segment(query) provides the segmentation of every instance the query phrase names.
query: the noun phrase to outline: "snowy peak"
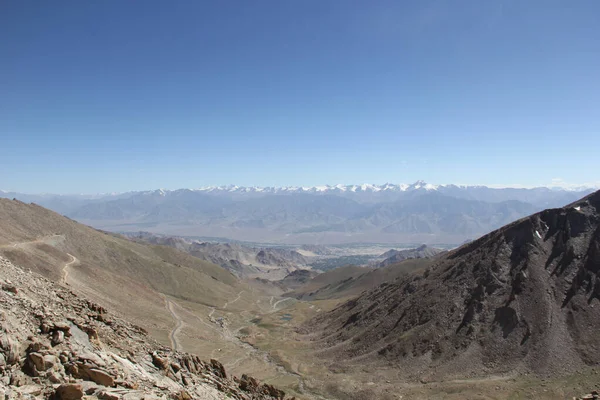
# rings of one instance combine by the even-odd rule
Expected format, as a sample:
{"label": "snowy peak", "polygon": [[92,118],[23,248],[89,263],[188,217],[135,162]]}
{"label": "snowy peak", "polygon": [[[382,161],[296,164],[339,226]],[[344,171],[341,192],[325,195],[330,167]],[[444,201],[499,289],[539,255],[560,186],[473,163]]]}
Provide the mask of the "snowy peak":
{"label": "snowy peak", "polygon": [[432,185],[421,180],[411,184],[397,184],[387,183],[380,185],[373,184],[347,185],[338,184],[334,185],[321,185],[309,187],[290,186],[276,187],[243,187],[234,185],[222,186],[214,186],[202,187],[194,190],[199,192],[216,193],[222,192],[237,193],[342,193],[346,192],[359,193],[394,192],[400,192],[424,189],[428,191],[439,189],[440,185]]}

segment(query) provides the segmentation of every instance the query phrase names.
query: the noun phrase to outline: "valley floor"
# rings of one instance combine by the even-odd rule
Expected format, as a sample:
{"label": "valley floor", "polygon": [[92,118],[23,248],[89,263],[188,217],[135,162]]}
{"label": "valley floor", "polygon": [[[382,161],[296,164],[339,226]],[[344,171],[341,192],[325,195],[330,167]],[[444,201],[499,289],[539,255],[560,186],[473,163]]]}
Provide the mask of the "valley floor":
{"label": "valley floor", "polygon": [[[303,322],[318,314],[334,308],[342,300],[326,300],[306,302],[281,298],[253,297],[257,309],[254,313],[239,308],[252,296],[241,293],[239,299],[223,307],[203,309],[197,305],[175,301],[171,302],[185,321],[179,337],[183,350],[218,359],[234,374],[251,373],[266,382],[277,386],[300,399],[353,399],[357,400],[380,399],[427,399],[432,398],[457,399],[543,399],[572,398],[594,390],[600,390],[599,370],[590,368],[579,374],[552,379],[530,375],[521,376],[512,375],[433,382],[407,382],[400,378],[397,369],[386,367],[375,368],[358,363],[354,367],[343,370],[320,358],[309,338],[297,332]],[[239,307],[234,305],[242,300]]]}

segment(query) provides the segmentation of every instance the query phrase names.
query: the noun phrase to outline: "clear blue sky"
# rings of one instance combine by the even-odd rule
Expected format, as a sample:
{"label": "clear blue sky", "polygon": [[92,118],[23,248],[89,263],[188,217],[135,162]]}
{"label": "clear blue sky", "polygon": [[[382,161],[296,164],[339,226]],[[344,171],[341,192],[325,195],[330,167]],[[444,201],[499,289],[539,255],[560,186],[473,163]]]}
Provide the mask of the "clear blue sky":
{"label": "clear blue sky", "polygon": [[529,0],[501,1],[316,1],[39,1],[8,0],[0,2],[0,189],[28,192],[85,193],[228,184],[269,186],[356,183],[412,182],[420,178],[432,183],[513,184],[529,185],[550,184],[554,178],[573,183],[600,182],[600,1]]}

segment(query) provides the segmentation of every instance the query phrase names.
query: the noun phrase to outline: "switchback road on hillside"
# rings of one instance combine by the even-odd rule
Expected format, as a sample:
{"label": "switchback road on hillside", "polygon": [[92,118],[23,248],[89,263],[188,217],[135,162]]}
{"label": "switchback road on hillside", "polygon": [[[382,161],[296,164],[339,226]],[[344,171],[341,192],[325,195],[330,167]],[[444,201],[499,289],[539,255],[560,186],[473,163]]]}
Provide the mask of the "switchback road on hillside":
{"label": "switchback road on hillside", "polygon": [[61,283],[66,284],[67,284],[67,280],[69,273],[69,267],[75,263],[78,263],[79,261],[77,258],[72,255],[68,253],[66,254],[71,257],[71,261],[65,264],[62,270],[62,272]]}
{"label": "switchback road on hillside", "polygon": [[[43,244],[56,245],[56,241],[63,242],[65,241],[65,235],[53,234],[31,241],[27,241],[0,245],[0,248],[21,248],[28,245],[37,244]],[[76,257],[69,253],[65,253],[72,259],[64,265],[61,271],[61,276],[60,283],[67,284],[67,281],[69,273],[69,267],[76,263],[79,263],[79,261]]]}
{"label": "switchback road on hillside", "polygon": [[173,350],[179,350],[180,347],[177,338],[179,332],[183,326],[183,321],[175,311],[174,308],[174,302],[170,300],[167,296],[161,293],[160,296],[164,298],[166,308],[171,314],[176,323],[175,327],[173,328],[169,334],[169,339]]}

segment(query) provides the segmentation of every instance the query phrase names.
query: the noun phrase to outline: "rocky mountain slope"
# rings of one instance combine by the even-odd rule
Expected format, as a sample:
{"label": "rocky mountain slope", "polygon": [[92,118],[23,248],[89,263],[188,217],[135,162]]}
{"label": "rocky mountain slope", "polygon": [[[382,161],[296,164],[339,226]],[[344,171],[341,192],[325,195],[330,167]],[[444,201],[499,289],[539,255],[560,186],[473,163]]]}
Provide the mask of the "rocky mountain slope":
{"label": "rocky mountain slope", "polygon": [[546,210],[508,225],[443,256],[423,273],[409,275],[383,284],[334,310],[313,320],[306,328],[321,350],[321,357],[335,360],[335,365],[362,366],[370,363],[392,365],[398,368],[399,374],[409,379],[423,380],[531,372],[542,374],[566,374],[600,362],[600,257],[600,192],[596,192],[566,207]]}
{"label": "rocky mountain slope", "polygon": [[0,258],[0,399],[52,399],[56,400],[97,399],[107,400],[128,399],[284,399],[285,393],[271,386],[262,384],[245,375],[240,378],[228,376],[222,365],[217,360],[203,361],[196,356],[165,348],[147,336],[144,329],[126,322],[64,286],[58,285],[33,272],[21,269],[4,258]]}
{"label": "rocky mountain slope", "polygon": [[221,266],[239,277],[262,277],[276,280],[278,276],[284,276],[299,267],[306,266],[308,261],[305,257],[296,251],[278,247],[263,248],[251,247],[236,243],[201,242],[173,236],[157,235],[147,232],[139,232],[125,235],[133,240],[173,247],[186,252],[198,258]]}
{"label": "rocky mountain slope", "polygon": [[398,250],[393,249],[386,252],[381,255],[380,258],[383,258],[383,261],[377,262],[375,266],[382,267],[389,265],[395,264],[408,259],[423,258],[430,258],[442,253],[446,251],[445,250],[432,247],[426,245],[422,245],[414,249]]}

